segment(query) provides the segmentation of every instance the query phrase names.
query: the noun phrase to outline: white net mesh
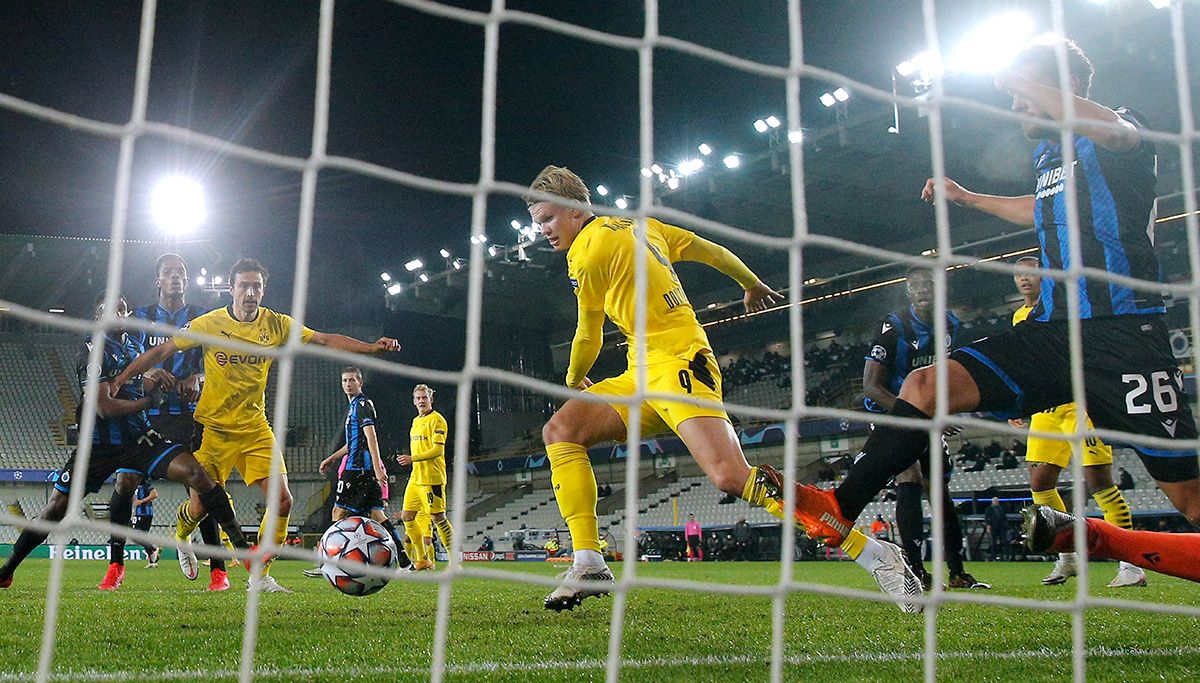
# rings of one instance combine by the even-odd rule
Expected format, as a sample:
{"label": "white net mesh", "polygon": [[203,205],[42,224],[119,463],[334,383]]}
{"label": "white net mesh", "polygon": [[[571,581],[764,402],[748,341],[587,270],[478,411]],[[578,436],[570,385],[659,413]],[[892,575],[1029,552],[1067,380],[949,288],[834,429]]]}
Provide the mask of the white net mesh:
{"label": "white net mesh", "polygon": [[[334,168],[421,190],[472,198],[471,235],[484,236],[489,197],[496,194],[520,197],[527,189],[495,178],[497,75],[501,25],[520,25],[638,54],[640,165],[654,164],[653,72],[655,51],[672,51],[754,75],[784,82],[787,130],[800,130],[800,80],[809,77],[854,90],[855,95],[927,111],[935,179],[946,176],[942,110],[958,108],[1011,123],[1036,120],[943,93],[942,79],[933,79],[931,95],[919,101],[876,88],[804,62],[800,1],[787,2],[788,66],[758,63],[659,33],[657,2],[645,0],[642,36],[619,36],[507,8],[503,0],[494,0],[490,12],[477,12],[420,0],[392,0],[412,10],[484,28],[483,97],[479,176],[474,183],[451,183],[326,153],[335,0],[321,0],[312,145],[307,158],[283,156],[146,119],[157,5],[154,0],[144,0],[134,94],[128,124],[118,125],[91,120],[0,94],[0,107],[51,123],[120,141],[106,282],[120,282],[136,141],[144,136],[165,139],[230,157],[303,173],[291,311],[301,325],[306,316],[317,173]],[[642,177],[637,208],[623,213],[638,219],[653,216],[687,225],[715,237],[789,252],[789,341],[796,358],[791,366],[792,408],[783,411],[728,404],[729,413],[785,420],[787,428],[784,468],[790,478],[797,466],[797,423],[801,417],[822,416],[853,419],[861,415],[846,410],[806,405],[801,299],[804,249],[815,247],[896,263],[933,265],[935,277],[935,325],[939,359],[946,357],[947,270],[966,266],[1006,275],[1014,267],[954,253],[946,198],[936,195],[937,252],[931,259],[808,232],[802,144],[790,144],[787,155],[792,201],[792,235],[784,238],[758,234],[652,203],[652,179]],[[646,393],[627,398],[631,413],[625,474],[624,571],[616,587],[605,669],[610,682],[621,676],[629,590],[645,587],[772,597],[770,676],[774,682],[784,679],[786,598],[795,591],[880,601],[885,595],[796,581],[791,523],[783,530],[778,581],[767,588],[639,578],[634,530],[639,526],[640,402]],[[283,449],[294,360],[298,353],[354,362],[381,373],[458,384],[454,451],[468,453],[471,384],[483,380],[505,383],[565,399],[578,395],[560,387],[480,364],[485,244],[471,240],[465,362],[460,372],[437,371],[303,346],[296,334],[280,350],[244,349],[278,357],[278,391],[273,421]],[[1192,114],[1183,2],[1175,0],[1169,10],[1181,130],[1174,132],[1145,131],[1145,138],[1178,147],[1191,276],[1188,282],[1164,285],[1138,281],[1072,263],[1066,270],[1043,273],[1063,283],[1069,293],[1073,391],[1077,404],[1086,407],[1077,291],[1081,277],[1161,290],[1190,302],[1192,338],[1200,339],[1200,260],[1192,147],[1197,137]],[[1073,670],[1076,681],[1085,678],[1084,614],[1089,608],[1104,607],[1200,617],[1196,608],[1089,595],[1084,562],[1074,601],[1040,601],[990,595],[945,592],[943,588],[942,489],[932,487],[934,588],[924,599],[924,679],[937,680],[939,606],[950,601],[1071,612],[1073,628]],[[448,672],[447,651],[454,582],[465,577],[555,585],[539,576],[468,567],[459,562],[462,534],[455,536],[449,569],[434,576],[408,579],[439,583],[431,676],[440,682]],[[62,591],[63,557],[51,563],[37,680],[51,678]],[[114,329],[116,289],[109,287],[104,314],[95,323],[52,315],[0,300],[16,318],[75,332],[98,334]],[[1004,433],[994,422],[947,414],[945,363],[939,363],[937,415],[927,424],[932,449],[940,449],[939,434],[949,424],[966,424]],[[97,397],[94,375],[85,393],[74,479],[86,478]],[[252,591],[246,607],[240,679],[253,678],[260,605],[258,591]],[[1193,447],[1197,444],[1088,428],[1082,423],[1070,439],[1076,448],[1090,435],[1150,446]],[[116,529],[80,515],[84,486],[71,489],[69,510],[59,529]],[[926,51],[936,58],[940,53],[934,1],[923,0]],[[1079,253],[1079,219],[1072,176],[1066,176],[1071,252]],[[1064,166],[1072,163],[1072,133],[1078,123],[1071,99],[1064,94]],[[266,517],[274,521],[279,504],[281,455],[274,458]],[[454,461],[452,502],[467,499],[467,458]],[[646,251],[637,250],[637,301],[646,302]],[[1062,0],[1051,2],[1053,31],[1068,36]],[[22,528],[48,529],[52,526],[0,512],[0,522]],[[1071,507],[1079,516],[1086,503],[1084,487],[1074,487]],[[1057,62],[1059,82],[1069,82],[1066,51],[1060,47]],[[132,532],[130,538],[175,546],[173,539]],[[452,525],[465,527],[465,505],[452,505]],[[637,336],[645,338],[645,303],[637,315]],[[1082,463],[1075,457],[1070,468],[1074,481],[1082,481]],[[932,480],[942,479],[943,462],[932,458]],[[1082,524],[1076,526],[1076,549],[1086,550]],[[553,664],[556,669],[593,666],[593,661]],[[120,321],[147,331],[166,331],[165,327]],[[785,517],[790,519],[795,502],[789,486]],[[880,424],[907,424],[912,422],[881,416]],[[1200,367],[1200,345],[1193,345],[1193,363]],[[89,362],[97,363],[102,346],[95,345]],[[645,384],[645,363],[638,366],[639,383]],[[645,241],[645,223],[639,220],[638,237]]]}

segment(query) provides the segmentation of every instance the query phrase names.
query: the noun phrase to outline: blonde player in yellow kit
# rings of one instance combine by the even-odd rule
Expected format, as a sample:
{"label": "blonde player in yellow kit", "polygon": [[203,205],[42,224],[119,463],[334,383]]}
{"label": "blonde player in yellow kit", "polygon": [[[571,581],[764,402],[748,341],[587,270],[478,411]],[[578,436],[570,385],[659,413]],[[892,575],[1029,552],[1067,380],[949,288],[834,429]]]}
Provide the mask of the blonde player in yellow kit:
{"label": "blonde player in yellow kit", "polygon": [[[1113,448],[1098,438],[1086,438],[1083,450],[1083,470],[1086,489],[1099,506],[1107,522],[1125,529],[1132,529],[1132,515],[1128,505],[1112,478]],[[1026,460],[1028,465],[1033,503],[1045,505],[1062,512],[1066,512],[1066,506],[1057,488],[1061,471],[1069,466],[1073,446],[1072,442],[1041,437],[1032,434],[1028,437]],[[1069,434],[1075,433],[1079,416],[1074,403],[1068,403],[1033,415],[1029,421],[1030,431]],[[1013,313],[1012,322],[1014,326],[1024,322],[1036,303],[1041,283],[1035,274],[1015,274],[1014,282],[1025,303]],[[1064,583],[1078,572],[1076,552],[1060,553],[1051,573],[1042,580],[1043,585],[1056,585]],[[1121,560],[1117,575],[1107,586],[1112,587],[1144,586],[1148,583],[1143,569]],[[1031,267],[1040,265],[1037,256],[1025,256],[1015,262]],[[1090,418],[1084,417],[1089,429],[1093,428]],[[1012,422],[1018,426],[1025,426],[1022,420]]]}
{"label": "blonde player in yellow kit", "polygon": [[406,487],[400,519],[404,522],[406,532],[415,554],[410,556],[415,572],[434,567],[433,554],[426,549],[433,547],[428,525],[419,525],[417,518],[419,512],[427,512],[448,553],[451,548],[453,529],[445,514],[447,486],[445,458],[445,449],[448,427],[445,417],[433,409],[434,390],[425,384],[418,384],[413,391],[413,402],[418,411],[410,430],[410,453],[398,455],[396,460],[402,465],[412,465],[413,470]]}
{"label": "blonde player in yellow kit", "polygon": [[[721,374],[712,350],[671,264],[682,260],[704,263],[735,279],[745,291],[744,303],[748,311],[761,311],[780,297],[727,249],[683,229],[647,219],[647,247],[640,247],[632,220],[594,215],[591,211],[531,197],[526,200],[532,220],[555,250],[567,253],[568,274],[578,299],[578,318],[566,380],[567,386],[603,396],[630,396],[636,392],[635,261],[637,250],[646,248],[646,391],[701,398],[716,404],[712,407],[659,399],[646,400],[642,409],[642,435],[649,435],[669,429],[679,435],[699,465],[718,488],[781,515],[782,477],[769,467],[749,467],[722,403]],[[629,407],[621,403],[598,403],[572,399],[563,404],[543,429],[556,500],[571,534],[574,551],[572,567],[564,573],[564,582],[545,599],[544,607],[557,611],[572,608],[588,597],[607,593],[614,579],[601,554],[596,514],[597,488],[586,448],[601,441],[625,439]],[[600,353],[605,317],[613,321],[629,343],[627,371],[594,384],[585,376]],[[548,165],[533,182],[529,189],[589,206],[591,195],[585,183],[569,169]]]}
{"label": "blonde player in yellow kit", "polygon": [[[202,342],[179,335],[141,355],[117,377],[117,387],[176,352],[203,345],[205,385],[194,416],[203,429],[201,444],[194,455],[215,481],[224,486],[232,470],[236,468],[248,486],[257,486],[267,495],[275,438],[265,415],[265,389],[273,357],[224,347],[215,341]],[[295,323],[291,317],[260,306],[268,277],[267,269],[255,259],[241,259],[232,267],[228,280],[233,303],[195,318],[183,330],[263,347],[284,346]],[[364,354],[399,350],[398,341],[384,336],[372,344],[341,335],[317,332],[304,326],[299,331],[302,341],[345,351]],[[293,500],[287,483],[286,466],[280,462],[282,482],[274,536],[277,546],[285,540]],[[190,503],[180,507],[176,538],[187,541],[203,516],[194,491]],[[261,577],[252,577],[251,587],[270,592],[290,592],[269,575],[269,564]],[[261,544],[268,521],[264,516],[258,539]],[[194,553],[182,551],[191,557],[193,568],[196,564]]]}

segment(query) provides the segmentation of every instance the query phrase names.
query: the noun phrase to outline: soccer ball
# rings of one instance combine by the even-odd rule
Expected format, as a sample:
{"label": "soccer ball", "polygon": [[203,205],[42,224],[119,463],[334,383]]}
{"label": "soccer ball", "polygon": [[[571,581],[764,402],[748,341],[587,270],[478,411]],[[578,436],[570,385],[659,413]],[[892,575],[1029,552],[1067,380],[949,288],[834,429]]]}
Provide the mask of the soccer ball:
{"label": "soccer ball", "polygon": [[[353,516],[335,522],[323,535],[318,545],[318,551],[323,558],[363,563],[381,569],[390,569],[396,566],[398,553],[390,534],[380,523],[368,518]],[[340,567],[333,564],[322,564],[321,572],[335,588],[348,595],[361,596],[377,592],[387,585],[388,578],[364,575],[354,567]]]}

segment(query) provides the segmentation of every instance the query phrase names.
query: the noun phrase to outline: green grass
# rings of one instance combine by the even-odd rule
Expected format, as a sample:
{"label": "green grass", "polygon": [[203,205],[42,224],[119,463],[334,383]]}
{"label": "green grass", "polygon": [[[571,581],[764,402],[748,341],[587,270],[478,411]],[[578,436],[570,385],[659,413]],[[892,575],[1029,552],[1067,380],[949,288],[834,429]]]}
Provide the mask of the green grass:
{"label": "green grass", "polygon": [[[155,571],[131,563],[123,588],[109,595],[95,590],[105,568],[100,562],[70,562],[66,565],[53,672],[60,677],[230,679],[238,669],[246,598],[242,576],[231,571],[235,589],[223,594],[205,594],[202,582],[189,583],[166,561]],[[428,680],[438,586],[397,581],[375,596],[351,599],[336,592],[323,580],[302,578],[300,562],[279,562],[272,573],[296,595],[263,595],[255,668],[263,679],[306,681]],[[593,598],[573,612],[549,613],[540,606],[547,587],[499,580],[464,579],[454,585],[448,655],[452,680],[603,680],[613,600]],[[765,680],[769,674],[772,599],[645,588],[630,592],[622,653],[627,663],[622,680]],[[789,680],[918,680],[922,674],[923,616],[903,615],[892,604],[796,593],[787,599],[785,677]],[[939,681],[1062,681],[1071,678],[1069,613],[951,603],[938,611]],[[1088,680],[1183,680],[1193,678],[1200,662],[1200,622],[1196,618],[1097,608],[1087,612]],[[11,589],[0,592],[0,681],[31,678],[37,664],[50,561],[33,559],[22,566]],[[672,564],[639,565],[639,577],[767,586],[777,578],[778,563]],[[995,583],[995,595],[1067,601],[1074,597],[1075,585],[1044,587],[1038,582],[1049,564],[969,564],[977,578]],[[1153,574],[1148,589],[1106,590],[1116,564],[1092,564],[1091,586],[1098,595],[1200,607],[1200,589],[1194,584]],[[851,563],[797,563],[795,577],[810,582],[873,590],[871,578]],[[552,576],[560,567],[528,564],[490,565],[486,567]],[[702,665],[689,662],[697,658],[712,658]]]}

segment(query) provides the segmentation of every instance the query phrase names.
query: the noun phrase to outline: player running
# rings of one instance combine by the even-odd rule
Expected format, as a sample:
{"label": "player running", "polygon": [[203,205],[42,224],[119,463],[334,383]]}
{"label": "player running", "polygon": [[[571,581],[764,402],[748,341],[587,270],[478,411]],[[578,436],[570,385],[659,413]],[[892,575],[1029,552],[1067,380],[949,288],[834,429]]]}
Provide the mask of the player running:
{"label": "player running", "polygon": [[[364,383],[360,367],[351,366],[341,369],[341,388],[350,402],[343,429],[344,445],[321,462],[318,470],[324,475],[336,462],[340,464],[331,521],[336,522],[350,515],[367,516],[384,525],[399,549],[403,544],[396,529],[386,514],[388,476],[382,458],[375,428],[377,414],[373,403],[362,391]],[[319,566],[304,571],[305,576],[318,577],[323,575]]]}
{"label": "player running", "polygon": [[[1087,98],[1094,69],[1079,47],[1061,38],[1068,55],[1070,92],[1075,116],[1074,165],[1065,170],[1057,122],[1064,119],[1063,92],[1057,84],[1056,43],[1041,41],[1027,46],[1016,56],[1011,69],[996,75],[997,86],[1013,95],[1013,111],[1046,120],[1047,124],[1023,123],[1026,135],[1038,141],[1033,157],[1035,193],[1014,198],[972,193],[948,178],[941,189],[948,200],[1037,230],[1042,267],[1060,269],[1076,264],[1150,282],[1159,282],[1160,270],[1146,226],[1151,226],[1155,208],[1156,159],[1153,144],[1141,135],[1141,117],[1127,109],[1112,110]],[[1179,371],[1168,342],[1162,297],[1152,288],[1136,290],[1118,282],[1080,278],[1078,300],[1081,322],[1082,362],[1089,415],[1098,427],[1170,439],[1193,440],[1197,433]],[[993,411],[1016,416],[1038,412],[1073,400],[1065,284],[1043,276],[1037,302],[1027,321],[1000,334],[955,350],[946,362],[948,412]],[[926,431],[887,426],[873,432],[860,457],[836,491],[801,486],[796,509],[810,535],[837,541],[848,532],[851,522],[889,479],[919,459],[928,440]],[[1090,556],[1121,560],[1178,577],[1200,580],[1200,535],[1127,531],[1102,521],[1085,520]],[[1195,449],[1133,446],[1148,471],[1176,507],[1192,524],[1200,524],[1200,466]],[[1073,516],[1036,504],[1024,512],[1028,546],[1038,552],[1071,549]],[[910,373],[891,414],[927,420],[936,408],[936,366]],[[1082,254],[1072,254],[1067,238],[1066,173],[1074,173]],[[927,201],[934,200],[935,182],[929,179],[921,195]]]}
{"label": "player running", "polygon": [[[1096,437],[1088,437],[1082,449],[1084,481],[1088,491],[1100,508],[1107,522],[1127,530],[1132,530],[1132,515],[1128,504],[1112,478],[1113,448]],[[1069,441],[1044,438],[1031,433],[1027,441],[1026,461],[1028,465],[1033,503],[1050,507],[1061,512],[1066,512],[1066,507],[1057,487],[1062,470],[1069,465],[1073,444]],[[1069,435],[1075,432],[1078,419],[1075,404],[1069,403],[1034,414],[1027,422],[1022,419],[1009,421],[1015,426],[1029,426],[1031,432],[1048,432]],[[1012,322],[1014,326],[1025,321],[1038,302],[1039,284],[1035,276],[1023,273],[1014,275],[1014,281],[1020,294],[1024,297],[1024,304],[1013,313]],[[1051,573],[1041,580],[1043,585],[1056,585],[1064,583],[1077,573],[1077,558],[1075,552],[1060,552]],[[1143,569],[1121,560],[1118,573],[1107,587],[1147,586],[1147,580]],[[1015,262],[1035,269],[1038,265],[1038,257],[1024,256]],[[1087,427],[1092,428],[1091,420],[1087,419]]]}
{"label": "player running", "polygon": [[[198,403],[195,418],[202,428],[200,446],[195,455],[216,482],[224,484],[235,467],[248,486],[257,486],[267,495],[275,438],[265,414],[265,390],[272,357],[224,347],[217,341],[202,342],[178,335],[142,355],[116,378],[118,385],[179,351],[202,346],[204,353],[205,388]],[[233,264],[228,281],[233,303],[193,319],[186,329],[217,339],[225,338],[260,347],[277,347],[285,344],[294,324],[292,318],[261,306],[268,277],[267,269],[255,259],[244,258]],[[338,334],[322,333],[303,326],[298,332],[303,343],[313,343],[353,353],[374,353],[399,349],[397,341],[384,336],[372,344]],[[288,486],[285,463],[279,463],[282,481],[273,541],[277,546],[285,542],[293,499]],[[200,521],[194,494],[191,507],[180,509],[177,537],[187,539]],[[271,592],[290,592],[271,577],[269,562],[260,576],[252,577],[249,587]],[[259,531],[260,543],[269,520],[264,516]]]}
{"label": "player running", "polygon": [[434,568],[434,555],[426,550],[433,546],[428,524],[423,527],[417,521],[418,512],[427,512],[445,548],[450,550],[454,530],[446,515],[446,488],[447,484],[445,454],[448,426],[444,417],[433,409],[434,390],[425,384],[418,384],[413,391],[413,403],[419,414],[413,419],[410,431],[410,453],[397,455],[397,461],[402,465],[412,465],[412,472],[406,487],[400,518],[404,523],[410,547],[413,570],[420,571]]}
{"label": "player running", "polygon": [[[682,260],[707,264],[738,282],[745,291],[744,302],[747,311],[763,310],[780,297],[729,250],[681,228],[648,218],[646,234],[646,391],[701,398],[718,405],[711,407],[658,399],[644,401],[641,432],[645,436],[670,429],[679,435],[699,465],[719,489],[782,516],[782,476],[769,466],[750,467],[726,413],[722,408],[721,374],[709,342],[671,264]],[[602,396],[630,397],[637,389],[637,339],[635,335],[635,257],[640,246],[630,219],[598,216],[585,208],[573,208],[531,197],[527,201],[531,217],[555,250],[567,253],[568,274],[578,300],[578,321],[565,382],[569,387]],[[558,611],[572,608],[587,597],[608,593],[614,579],[600,552],[596,510],[597,486],[586,448],[601,441],[625,439],[629,407],[622,403],[597,403],[574,399],[567,401],[543,428],[555,497],[572,537],[574,563],[564,574],[565,582],[546,597],[544,607]],[[904,563],[899,547],[858,536],[871,553],[859,553],[885,589],[912,596],[920,593],[920,583]],[[586,375],[600,352],[606,315],[617,325],[629,344],[626,372],[593,384]],[[589,205],[591,195],[584,181],[565,167],[546,166],[532,183],[529,189]],[[589,586],[570,586],[570,582],[589,581]]]}
{"label": "player running", "polygon": [[[863,378],[864,406],[868,411],[882,413],[890,411],[905,377],[913,370],[931,364],[936,358],[936,340],[934,336],[933,283],[930,270],[914,266],[906,274],[906,291],[910,304],[907,310],[890,313],[884,320],[865,360]],[[932,583],[932,576],[924,567],[921,550],[924,533],[924,515],[921,502],[922,492],[928,490],[928,472],[923,472],[920,463],[914,463],[895,478],[896,520],[904,556],[927,591]],[[961,526],[949,488],[949,454],[943,436],[942,455],[947,465],[941,485],[945,502],[944,545],[950,588],[991,588],[965,571],[962,558],[963,538]],[[952,312],[946,311],[947,349],[956,345],[961,324]]]}
{"label": "player running", "polygon": [[[200,512],[209,512],[226,531],[237,548],[248,548],[223,487],[214,482],[184,445],[173,443],[151,428],[146,412],[149,407],[162,405],[164,392],[173,379],[169,373],[146,364],[140,380],[132,383],[115,381],[120,374],[134,363],[142,349],[136,337],[123,331],[113,331],[104,337],[100,367],[88,366],[89,354],[94,338],[85,341],[77,364],[77,375],[81,388],[85,386],[90,371],[95,372],[99,382],[96,420],[92,433],[92,447],[84,486],[87,494],[98,492],[105,481],[119,470],[134,472],[141,478],[161,478],[184,484],[192,490]],[[39,518],[48,521],[59,521],[66,515],[76,457],[74,452],[54,479],[54,490]],[[49,535],[45,532],[26,529],[19,536],[8,559],[0,569],[0,588],[10,587],[16,567]],[[100,590],[117,590],[124,579],[124,536],[114,535],[110,540],[110,565],[100,586]],[[132,505],[110,508],[111,523],[129,527]],[[125,298],[117,297],[117,317],[127,317],[129,313]],[[104,309],[104,294],[96,298],[94,313],[98,320]]]}

